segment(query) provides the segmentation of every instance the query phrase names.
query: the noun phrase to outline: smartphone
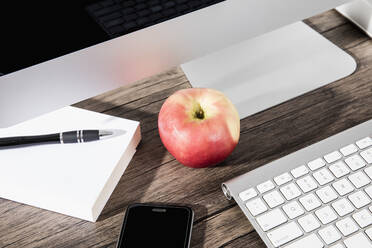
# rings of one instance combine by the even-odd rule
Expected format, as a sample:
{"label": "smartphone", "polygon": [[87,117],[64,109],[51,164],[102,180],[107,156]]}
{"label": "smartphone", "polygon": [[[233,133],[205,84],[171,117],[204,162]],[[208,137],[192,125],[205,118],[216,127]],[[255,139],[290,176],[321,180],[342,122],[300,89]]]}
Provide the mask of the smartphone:
{"label": "smartphone", "polygon": [[191,234],[194,214],[191,208],[184,206],[158,205],[150,204],[133,204],[128,207],[126,212],[121,230],[119,239],[117,244],[117,248],[146,248],[150,247],[173,248],[189,248],[190,246]]}

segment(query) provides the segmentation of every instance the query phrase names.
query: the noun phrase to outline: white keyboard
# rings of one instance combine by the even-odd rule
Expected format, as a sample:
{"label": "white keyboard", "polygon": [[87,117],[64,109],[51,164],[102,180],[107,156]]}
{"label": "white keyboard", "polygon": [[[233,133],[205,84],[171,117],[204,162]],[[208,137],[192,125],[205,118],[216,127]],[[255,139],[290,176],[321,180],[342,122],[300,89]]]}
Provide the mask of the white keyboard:
{"label": "white keyboard", "polygon": [[[255,170],[223,184],[223,189],[228,196],[233,196],[268,247],[305,248],[321,248],[325,247],[340,248],[372,248],[372,129],[372,121],[368,121],[358,131],[358,126],[346,132],[344,138],[341,132],[336,138],[330,138],[303,150]],[[301,155],[309,159],[309,152],[312,153],[313,159],[293,166]],[[349,140],[353,137],[358,138],[349,143],[338,143],[341,141]],[[368,135],[362,138],[352,133]],[[338,149],[328,150],[338,144]],[[280,173],[275,174],[275,166]],[[287,171],[283,172],[283,168],[287,167]],[[259,178],[264,178],[259,182]]]}

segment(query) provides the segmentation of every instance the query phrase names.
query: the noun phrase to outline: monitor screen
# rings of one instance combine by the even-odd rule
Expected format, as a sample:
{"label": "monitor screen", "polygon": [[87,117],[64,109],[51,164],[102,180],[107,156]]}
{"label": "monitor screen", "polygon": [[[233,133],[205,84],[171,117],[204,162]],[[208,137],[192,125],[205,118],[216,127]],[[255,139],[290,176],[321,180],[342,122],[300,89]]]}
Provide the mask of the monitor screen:
{"label": "monitor screen", "polygon": [[6,1],[1,3],[2,14],[0,15],[1,47],[0,73],[5,74],[13,72],[48,60],[82,49],[99,43],[109,39],[109,38],[94,21],[89,15],[85,8],[91,1],[81,0],[73,1]]}

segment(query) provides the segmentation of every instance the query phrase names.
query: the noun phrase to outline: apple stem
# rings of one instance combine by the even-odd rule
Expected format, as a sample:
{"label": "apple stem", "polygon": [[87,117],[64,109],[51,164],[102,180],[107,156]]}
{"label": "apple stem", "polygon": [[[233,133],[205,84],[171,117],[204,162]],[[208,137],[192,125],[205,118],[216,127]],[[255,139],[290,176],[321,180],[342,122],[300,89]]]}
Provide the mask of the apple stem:
{"label": "apple stem", "polygon": [[205,117],[204,111],[200,105],[199,103],[198,106],[195,112],[195,116],[194,114],[195,118],[197,118],[203,120]]}

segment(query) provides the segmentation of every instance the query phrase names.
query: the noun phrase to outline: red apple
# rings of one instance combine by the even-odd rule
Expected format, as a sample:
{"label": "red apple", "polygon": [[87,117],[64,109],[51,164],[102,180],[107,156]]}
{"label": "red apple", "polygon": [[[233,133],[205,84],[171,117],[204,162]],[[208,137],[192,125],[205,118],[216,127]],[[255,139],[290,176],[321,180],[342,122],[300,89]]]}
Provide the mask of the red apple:
{"label": "red apple", "polygon": [[158,125],[160,137],[164,145],[171,154],[181,163],[186,166],[194,168],[201,168],[215,165],[228,157],[237,145],[240,134],[240,119],[237,110],[228,98],[219,91],[211,89],[193,88],[178,91],[168,98],[163,105],[160,111],[158,121]]}

